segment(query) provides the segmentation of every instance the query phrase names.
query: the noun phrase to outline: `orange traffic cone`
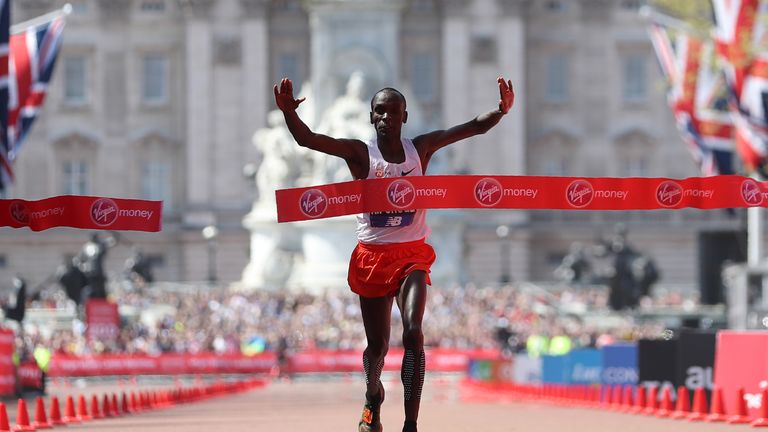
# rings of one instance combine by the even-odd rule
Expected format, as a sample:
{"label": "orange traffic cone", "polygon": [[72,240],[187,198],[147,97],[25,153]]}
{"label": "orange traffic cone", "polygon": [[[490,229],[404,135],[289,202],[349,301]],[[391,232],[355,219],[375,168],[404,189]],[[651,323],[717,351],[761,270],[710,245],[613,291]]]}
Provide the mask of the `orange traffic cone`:
{"label": "orange traffic cone", "polygon": [[111,417],[114,415],[111,411],[111,406],[109,397],[106,393],[103,395],[102,402],[102,411],[103,417]]}
{"label": "orange traffic cone", "polygon": [[122,414],[119,407],[117,395],[114,393],[112,393],[111,402],[111,410],[113,414],[113,415],[118,416]]}
{"label": "orange traffic cone", "polygon": [[697,387],[694,392],[694,397],[693,406],[690,414],[685,418],[689,421],[703,421],[707,414],[707,403],[706,398],[705,391],[703,387]]}
{"label": "orange traffic cone", "polygon": [[99,408],[99,403],[98,398],[94,393],[91,398],[91,415],[93,419],[99,419],[103,418],[103,416]]}
{"label": "orange traffic cone", "polygon": [[61,415],[58,398],[52,395],[50,405],[50,423],[55,426],[65,424],[61,417]]}
{"label": "orange traffic cone", "polygon": [[138,398],[135,392],[131,392],[130,401],[130,410],[132,413],[136,413],[142,410],[139,403]]}
{"label": "orange traffic cone", "polygon": [[635,402],[634,406],[630,412],[634,414],[638,414],[642,413],[645,407],[646,403],[646,392],[645,386],[641,384],[637,387],[636,392]]}
{"label": "orange traffic cone", "polygon": [[675,410],[670,417],[674,419],[683,419],[687,417],[690,411],[690,406],[689,393],[687,387],[681,385],[678,387],[676,404],[675,406]]}
{"label": "orange traffic cone", "polygon": [[88,414],[88,410],[85,398],[82,394],[78,396],[77,408],[78,408],[77,414],[77,418],[83,421],[88,421],[93,418]]}
{"label": "orange traffic cone", "polygon": [[72,423],[76,423],[80,422],[80,420],[75,413],[75,409],[73,397],[70,394],[65,401],[65,411],[62,420],[65,424]]}
{"label": "orange traffic cone", "polygon": [[648,394],[646,402],[646,407],[642,412],[647,415],[654,415],[656,412],[658,407],[657,392],[657,386],[650,386],[648,390]]}
{"label": "orange traffic cone", "polygon": [[612,402],[612,386],[608,385],[604,387],[603,386],[603,391],[602,406],[605,407],[610,407]]}
{"label": "orange traffic cone", "polygon": [[734,424],[742,424],[751,422],[747,412],[746,401],[744,397],[744,389],[740,387],[737,391],[736,404],[735,414],[731,416],[727,419],[727,423]]}
{"label": "orange traffic cone", "polygon": [[616,384],[613,388],[613,393],[612,395],[610,409],[616,411],[620,410],[622,406],[622,385]]}
{"label": "orange traffic cone", "polygon": [[656,412],[656,416],[661,417],[668,417],[673,412],[673,408],[671,398],[671,389],[669,386],[665,386],[662,391],[662,395],[660,404]]}
{"label": "orange traffic cone", "polygon": [[768,388],[763,389],[761,397],[760,413],[758,418],[754,420],[750,423],[752,427],[768,427]]}
{"label": "orange traffic cone", "polygon": [[633,405],[633,399],[632,395],[633,387],[630,385],[626,385],[624,388],[624,392],[622,400],[621,411],[624,412],[628,412],[632,409]]}
{"label": "orange traffic cone", "polygon": [[0,432],[10,432],[10,428],[9,421],[5,404],[0,402]]}
{"label": "orange traffic cone", "polygon": [[722,395],[722,391],[720,387],[715,386],[712,391],[712,397],[710,409],[710,414],[705,417],[705,421],[710,422],[722,422],[726,420],[725,410]]}
{"label": "orange traffic cone", "polygon": [[32,423],[32,426],[36,429],[48,429],[54,427],[48,421],[45,410],[43,398],[39,397],[36,400],[35,415],[35,419]]}
{"label": "orange traffic cone", "polygon": [[127,394],[124,392],[122,392],[121,412],[124,414],[132,413],[131,407],[130,407]]}
{"label": "orange traffic cone", "polygon": [[621,410],[621,385],[617,384],[613,387],[613,394],[611,397],[611,408],[613,411],[617,411]]}
{"label": "orange traffic cone", "polygon": [[19,399],[18,402],[17,415],[16,426],[14,426],[13,430],[18,432],[35,431],[34,427],[30,425],[29,417],[27,409],[26,403],[23,399]]}

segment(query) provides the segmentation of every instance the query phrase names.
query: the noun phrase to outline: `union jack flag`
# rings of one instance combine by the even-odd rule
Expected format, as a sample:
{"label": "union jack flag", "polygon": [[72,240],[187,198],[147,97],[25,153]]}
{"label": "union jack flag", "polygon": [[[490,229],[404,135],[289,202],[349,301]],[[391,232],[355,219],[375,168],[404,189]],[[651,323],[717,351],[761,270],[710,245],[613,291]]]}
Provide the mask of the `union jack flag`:
{"label": "union jack flag", "polygon": [[713,65],[714,49],[711,43],[706,43],[681,31],[672,32],[661,24],[652,23],[649,30],[653,45],[663,72],[669,84],[668,101],[675,117],[676,122],[689,151],[705,176],[733,173],[734,135],[733,121],[728,111],[727,98],[727,90],[723,74]]}
{"label": "union jack flag", "polygon": [[716,24],[715,33],[717,52],[720,58],[724,60],[730,95],[731,111],[734,116],[736,149],[747,171],[758,171],[765,177],[768,154],[768,47],[768,38],[766,22],[768,18],[768,3],[764,0],[712,0]]}
{"label": "union jack flag", "polygon": [[11,35],[9,45],[10,49],[7,73],[7,103],[0,102],[1,109],[5,109],[7,120],[7,134],[0,134],[0,139],[5,138],[6,157],[10,175],[9,180],[13,179],[10,168],[38,113],[42,107],[60,47],[64,25],[64,14],[58,14],[49,20],[30,26],[19,33]]}
{"label": "union jack flag", "polygon": [[8,116],[8,87],[9,47],[10,25],[10,0],[0,0],[0,192],[3,192],[8,184],[13,181],[13,172],[9,156],[10,148],[7,139],[3,139],[7,130]]}

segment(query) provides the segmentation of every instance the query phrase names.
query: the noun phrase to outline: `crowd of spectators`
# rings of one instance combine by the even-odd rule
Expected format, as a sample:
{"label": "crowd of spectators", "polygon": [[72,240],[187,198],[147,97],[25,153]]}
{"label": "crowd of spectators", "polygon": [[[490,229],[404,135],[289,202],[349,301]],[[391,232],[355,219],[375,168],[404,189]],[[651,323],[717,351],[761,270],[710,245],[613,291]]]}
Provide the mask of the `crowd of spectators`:
{"label": "crowd of spectators", "polygon": [[[254,354],[267,350],[291,352],[318,349],[339,350],[362,349],[366,346],[357,298],[346,290],[329,290],[322,294],[273,291],[238,292],[221,288],[165,290],[150,286],[134,290],[115,286],[109,296],[120,305],[122,321],[119,337],[113,342],[86,340],[85,324],[73,303],[58,291],[42,295],[29,304],[31,310],[46,309],[71,312],[73,317],[65,326],[54,327],[28,320],[24,326],[24,346],[45,346],[55,353],[76,354],[205,352]],[[498,349],[508,353],[525,351],[532,335],[545,339],[567,336],[570,348],[596,347],[615,341],[665,337],[665,322],[638,320],[635,313],[612,314],[607,305],[607,290],[603,287],[583,287],[576,289],[534,289],[529,286],[481,287],[471,285],[446,289],[433,288],[430,292],[424,320],[424,344],[430,348]],[[695,299],[686,299],[676,293],[644,299],[639,308],[650,309],[665,306],[688,308],[695,307]],[[398,308],[393,306],[391,346],[400,346],[402,329]]]}

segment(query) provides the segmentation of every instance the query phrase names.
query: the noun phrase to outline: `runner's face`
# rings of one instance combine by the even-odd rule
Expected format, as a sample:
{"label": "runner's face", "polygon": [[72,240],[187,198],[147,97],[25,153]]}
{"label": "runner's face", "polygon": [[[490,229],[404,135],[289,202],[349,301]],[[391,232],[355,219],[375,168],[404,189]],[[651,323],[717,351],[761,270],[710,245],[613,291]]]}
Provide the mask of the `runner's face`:
{"label": "runner's face", "polygon": [[407,117],[404,101],[396,94],[391,92],[380,92],[374,97],[371,115],[371,123],[375,126],[378,136],[398,135]]}

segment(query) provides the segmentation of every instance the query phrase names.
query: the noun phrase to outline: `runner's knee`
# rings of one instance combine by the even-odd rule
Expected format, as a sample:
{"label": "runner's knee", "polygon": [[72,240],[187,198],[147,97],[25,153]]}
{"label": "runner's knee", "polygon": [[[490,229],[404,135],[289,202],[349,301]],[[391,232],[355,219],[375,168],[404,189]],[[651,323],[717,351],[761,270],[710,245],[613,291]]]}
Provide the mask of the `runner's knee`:
{"label": "runner's knee", "polygon": [[366,356],[373,361],[377,361],[384,358],[388,351],[388,343],[385,341],[380,341],[376,343],[369,343],[369,344],[365,351]]}
{"label": "runner's knee", "polygon": [[410,325],[405,328],[403,334],[403,345],[405,349],[421,350],[423,346],[423,334],[421,326]]}

